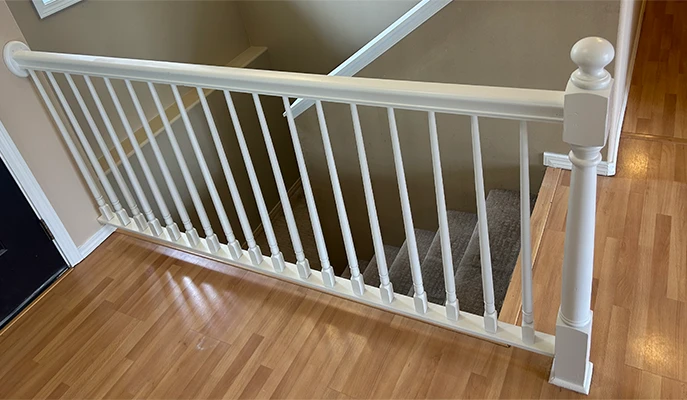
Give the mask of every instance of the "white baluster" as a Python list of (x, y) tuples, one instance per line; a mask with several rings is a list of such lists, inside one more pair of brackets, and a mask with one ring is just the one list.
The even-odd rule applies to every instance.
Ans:
[(614, 59), (614, 47), (604, 39), (590, 36), (579, 41), (572, 47), (571, 56), (578, 68), (571, 76), (566, 89), (564, 104), (564, 127), (563, 140), (573, 148), (569, 155), (572, 165), (561, 284), (562, 288), (561, 301), (556, 327), (555, 355), (549, 382), (568, 389), (588, 394), (591, 382), (593, 365), (589, 360), (591, 342), (592, 322), (591, 300), (593, 276), (597, 167), (602, 158), (600, 152), (606, 143), (608, 132), (608, 114), (613, 83), (611, 76), (604, 68)]
[(317, 100), (316, 105), (317, 114), (330, 178), (332, 185), (338, 218), (340, 223), (343, 239), (351, 276), (350, 280), (353, 292), (359, 296), (363, 294), (365, 290), (365, 286), (362, 275), (359, 269), (358, 262), (344, 201), (335, 162), (324, 113), (321, 101)]
[[(178, 143), (175, 135), (164, 107), (155, 87), (151, 82), (148, 82), (148, 87), (159, 116), (165, 129), (168, 138), (181, 172), (183, 178), (192, 200), (204, 231), (207, 242), (211, 252), (216, 252), (220, 249), (219, 241), (214, 233), (211, 226), (204, 208), (192, 177)], [(197, 246), (200, 242), (197, 231), (186, 229), (186, 235), (192, 246)], [(187, 228), (185, 222), (183, 227)]]
[(394, 299), (393, 286), (389, 279), (389, 274), (385, 254), (383, 241), (376, 208), (365, 148), (357, 106), (354, 104), (350, 105), (355, 137), (365, 196), (373, 242), (380, 280), (380, 293), (383, 303), (390, 304)]
[(459, 305), (456, 293), (454, 269), (449, 230), (441, 163), (436, 118), (435, 112), (429, 112), (428, 116), (431, 152), (433, 168), (434, 182), (437, 206), (438, 219), (443, 269), (446, 292), (446, 313), (448, 320), (457, 321), (459, 314)]
[(478, 227), (483, 294), (485, 306), (484, 315), (485, 330), (491, 333), (495, 333), (498, 328), (498, 318), (495, 306), (495, 299), (493, 283), (489, 236), (488, 231), (488, 224), (486, 208), (486, 198), (484, 184), (482, 159), (478, 116), (471, 116), (471, 131), (475, 184), (477, 203)]
[(148, 222), (147, 226), (155, 236), (159, 236), (162, 232), (162, 228), (159, 222), (153, 213), (149, 203), (134, 171), (129, 161), (126, 153), (122, 147), (119, 139), (104, 108), (97, 92), (89, 76), (84, 76), (85, 82), (94, 101), (108, 133), (113, 143), (119, 157), (132, 185), (141, 205), (144, 214)]
[(308, 173), (292, 111), (287, 97), (282, 97), (291, 137), (303, 187), (304, 194), (318, 251), (321, 267), (321, 272), (324, 283), (326, 287), (333, 287), (336, 282), (334, 271), (330, 264), (325, 241)]
[(420, 263), (412, 216), (404, 169), (400, 144), (394, 110), (390, 106), (387, 110), (394, 161), (401, 203), (403, 220), (407, 246), (414, 289), (414, 303), (416, 311), (421, 314), (426, 313), (428, 308), (427, 295), (424, 289)]
[(132, 213), (132, 218), (136, 224), (137, 228), (141, 231), (147, 230), (147, 222), (144, 217), (140, 212), (137, 205), (112, 156), (109, 148), (105, 142), (83, 99), (70, 74), (64, 74), (64, 75), (90, 128), (115, 180), (117, 183), (124, 198)]
[[(145, 132), (151, 148), (154, 154), (165, 181), (185, 230), (185, 236), (193, 248), (199, 244), (199, 236), (191, 221), (166, 162), (158, 145), (156, 138), (151, 129), (147, 118), (134, 89), (130, 81), (124, 80), (131, 98)], [(161, 211), (167, 227), (166, 227), (168, 234), (173, 241), (177, 241), (181, 239), (181, 234), (176, 223), (174, 223), (169, 212)], [(132, 143), (137, 142), (134, 139)]]
[(252, 189), (256, 202), (265, 234), (267, 239), (271, 254), (271, 260), (275, 271), (280, 272), (284, 271), (285, 265), (282, 253), (279, 250), (274, 232), (267, 208), (264, 200), (258, 179), (250, 154), (230, 92), (225, 90), (224, 94), (232, 122), (237, 138)]
[[(116, 93), (109, 79), (103, 78), (111, 98), (119, 116), (125, 131), (146, 179), (155, 199), (166, 225), (166, 229), (171, 239), (175, 241), (180, 238), (179, 230), (172, 218), (168, 208), (142, 151)], [(150, 207), (146, 204), (143, 209), (149, 219), (149, 224), (153, 229), (153, 233), (158, 237), (162, 232), (158, 220), (151, 220), (146, 209)], [(152, 216), (152, 209), (150, 213)]]
[(220, 136), (203, 90), (202, 88), (197, 88), (197, 91), (217, 152), (231, 195), (243, 232), (247, 242), (249, 256), (253, 265), (258, 265), (264, 260), (260, 249), (256, 242), (237, 186), (226, 155)]
[[(184, 180), (198, 215), (206, 237), (206, 243), (211, 253), (216, 253), (220, 248), (220, 244), (216, 234), (213, 231), (201, 199), (194, 182), (176, 138), (175, 134), (172, 128), (163, 105), (153, 84), (149, 82), (148, 86), (160, 117), (167, 132), (169, 141), (180, 168)], [(183, 103), (178, 107), (183, 109)]]
[(296, 264), (299, 275), (302, 279), (306, 279), (311, 275), (311, 271), (309, 263), (305, 257), (297, 226), (288, 194), (281, 171), (278, 158), (273, 144), (263, 109), (258, 94), (253, 94), (253, 99), (258, 117), (275, 180), (291, 240), (296, 257)]
[(535, 334), (533, 316), (532, 270), (530, 220), (530, 189), (528, 135), (527, 124), (525, 121), (520, 121), (520, 195), (521, 217), (521, 269), (522, 291), (522, 338), (525, 343), (533, 344), (535, 339)]
[(106, 202), (71, 137), (41, 82), (36, 74), (34, 70), (28, 70), (30, 75), (53, 119), (57, 127), (72, 155), (98, 206), (103, 218), (108, 221), (115, 217), (110, 207)]
[(56, 80), (51, 72), (45, 72), (48, 78), (54, 91), (58, 98), (62, 107), (70, 122), (81, 144), (83, 149), (86, 154), (104, 189), (121, 224), (125, 226), (129, 225), (131, 221), (126, 211), (121, 205), (119, 200), (100, 164), (98, 159), (95, 155), (64, 95)]
[[(242, 250), (238, 242), (235, 237), (221, 199), (214, 183), (214, 181), (191, 123), (189, 119), (182, 99), (176, 85), (170, 85), (179, 110), (181, 118), (184, 124), (200, 169), (214, 205), (222, 228), (227, 240), (228, 250), (230, 257), (235, 260), (239, 259), (242, 255)], [(206, 234), (217, 238), (216, 234), (212, 233), (211, 227), (208, 229), (202, 221)], [(202, 205), (199, 195), (197, 195), (198, 203)], [(206, 224), (210, 226), (209, 219)]]

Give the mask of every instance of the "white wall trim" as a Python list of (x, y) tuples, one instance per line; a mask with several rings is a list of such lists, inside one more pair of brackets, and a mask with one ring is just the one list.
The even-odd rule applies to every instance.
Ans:
[(43, 0), (32, 0), (34, 6), (40, 18), (43, 19), (55, 13), (64, 9), (83, 0), (52, 0), (46, 4)]
[[(550, 167), (571, 170), (572, 168), (572, 164), (567, 154), (544, 152), (543, 161), (543, 165)], [(603, 176), (613, 176), (616, 172), (616, 162), (601, 161), (597, 167), (597, 174)]]
[[(439, 11), (452, 2), (450, 0), (422, 0), (369, 42), (327, 75), (332, 76), (345, 76), (352, 77), (383, 54)], [(295, 119), (314, 104), (314, 100), (299, 98), (290, 106)]]
[[(620, 137), (622, 132), (622, 128), (624, 123), (624, 118), (627, 107), (636, 58), (639, 44), (647, 0), (643, 0), (641, 6), (639, 13), (637, 27), (633, 41), (632, 51), (630, 56), (626, 78), (626, 82), (622, 96), (623, 97), (620, 109), (618, 111), (618, 117), (616, 125), (610, 137), (609, 152), (607, 157), (609, 162), (616, 164), (618, 156)], [(619, 24), (623, 24), (621, 20)]]
[(80, 254), (81, 260), (85, 259), (92, 252), (101, 244), (113, 233), (116, 231), (116, 228), (110, 225), (104, 225), (90, 238), (83, 244), (77, 248)]
[(14, 143), (0, 120), (0, 159), (2, 159), (30, 204), (38, 216), (43, 219), (53, 235), (56, 246), (66, 260), (72, 267), (83, 259), (81, 251), (77, 247), (37, 181)]

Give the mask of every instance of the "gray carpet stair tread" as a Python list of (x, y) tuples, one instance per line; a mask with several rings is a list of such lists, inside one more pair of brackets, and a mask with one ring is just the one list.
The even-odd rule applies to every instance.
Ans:
[[(424, 287), (430, 302), (443, 305), (446, 299), (441, 246), (441, 237), (437, 230), (426, 256), (422, 264), (422, 272)], [(472, 236), (475, 227), (477, 222), (477, 214), (455, 211), (448, 211), (447, 215), (454, 273), (458, 267)], [(411, 289), (409, 295), (413, 295), (415, 291)]]
[[(520, 197), (519, 192), (500, 190), (492, 190), (487, 197), (486, 204), (491, 255), (496, 310), (500, 312), (520, 250)], [(476, 226), (466, 250), (456, 272), (456, 283), (457, 293), (461, 310), (478, 315), (484, 314), (484, 306), (482, 289), (478, 227)], [(530, 201), (532, 207), (535, 201)]]
[[(407, 246), (407, 242), (404, 242), (400, 250), (389, 269), (390, 280), (394, 288), (394, 292), (407, 295), (411, 292), (413, 285), (410, 264), (410, 259)], [(419, 258), (421, 263), (424, 259), (435, 236), (435, 232), (419, 229), (415, 229), (415, 233)]]
[[(363, 273), (363, 278), (365, 283), (375, 287), (379, 287), (380, 283), (378, 268), (378, 264), (375, 255), (372, 259)], [(400, 247), (393, 246), (389, 245), (384, 245), (384, 250), (387, 267), (389, 269), (400, 250)]]
[[(365, 270), (368, 266), (370, 262), (367, 260), (360, 260), (359, 258), (358, 262), (358, 266), (361, 272)], [(349, 278), (351, 277), (350, 268), (348, 265), (345, 270), (342, 272), (341, 277), (345, 278)]]

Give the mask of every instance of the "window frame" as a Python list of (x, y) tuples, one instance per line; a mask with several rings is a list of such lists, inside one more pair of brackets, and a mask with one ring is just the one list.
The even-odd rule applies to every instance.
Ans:
[(46, 4), (41, 0), (32, 0), (35, 8), (40, 18), (43, 19), (66, 8), (75, 4), (83, 0), (53, 0)]

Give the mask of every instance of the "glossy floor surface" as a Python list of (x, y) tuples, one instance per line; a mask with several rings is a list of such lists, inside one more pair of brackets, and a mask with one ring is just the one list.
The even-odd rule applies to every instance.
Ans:
[[(0, 336), (0, 398), (362, 398), (565, 398), (582, 396), (547, 384), (551, 358), (493, 344), (237, 269), (116, 233), (57, 285)], [(670, 85), (657, 85), (646, 97), (634, 78), (628, 115), (635, 110), (661, 110), (660, 125), (651, 113), (651, 132), (636, 134), (636, 126), (650, 123), (626, 118), (626, 133), (621, 141), (617, 177), (599, 179), (597, 231), (593, 297), (594, 325), (591, 359), (595, 363), (591, 398), (687, 398), (687, 147), (665, 121), (670, 119)], [(557, 309), (569, 179), (569, 173), (549, 169), (533, 219), (535, 312), (537, 329), (552, 333)], [(518, 317), (518, 277), (516, 273), (500, 319), (514, 323)], [(672, 6), (648, 4), (647, 15), (671, 15)], [(651, 61), (655, 46), (642, 44), (638, 58)], [(663, 35), (655, 35), (656, 25), (648, 21), (646, 32), (663, 47)], [(639, 67), (642, 77), (659, 76)], [(676, 108), (672, 108), (674, 121), (681, 121)], [(683, 84), (675, 101), (687, 91)]]

